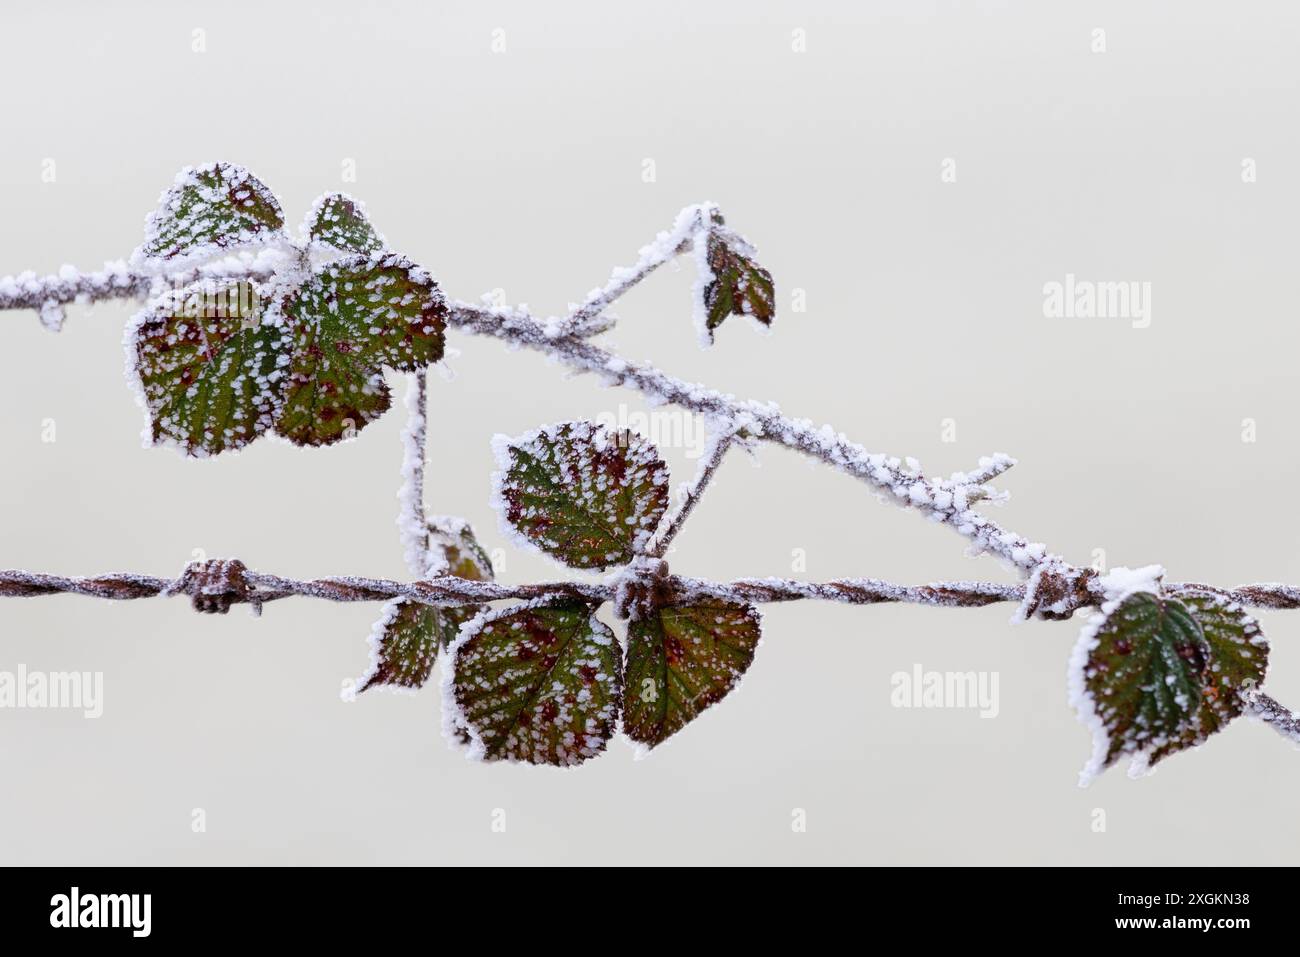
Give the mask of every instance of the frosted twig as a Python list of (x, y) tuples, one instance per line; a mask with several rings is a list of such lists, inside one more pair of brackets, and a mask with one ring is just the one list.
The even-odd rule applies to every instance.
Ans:
[[(992, 456), (981, 458), (977, 469), (960, 477), (966, 484), (975, 485), (982, 485), (1003, 474), (1017, 463), (1015, 459), (1001, 452)], [(954, 476), (954, 481), (959, 477)]]
[(430, 536), (424, 501), (424, 486), (427, 433), (427, 369), (412, 374), (407, 397), (408, 421), (402, 432), (403, 451), (402, 468), (402, 483), (398, 494), (399, 500), (398, 527), (406, 563), (412, 574), (423, 577), (431, 572)]
[[(809, 421), (784, 416), (775, 405), (745, 400), (669, 376), (651, 365), (627, 360), (586, 340), (582, 330), (557, 334), (555, 325), (541, 322), (524, 309), (453, 303), (449, 311), (449, 323), (473, 334), (488, 336), (544, 353), (577, 371), (594, 373), (609, 382), (634, 389), (651, 398), (723, 421), (749, 420), (753, 436), (801, 452), (864, 481), (902, 506), (915, 508), (928, 517), (952, 527), (970, 540), (973, 552), (991, 552), (1026, 574), (1050, 557), (1044, 546), (1007, 530), (969, 507), (972, 502), (989, 495), (982, 483), (1009, 467), (1013, 460), (1001, 455), (992, 457), (998, 471), (979, 470), (971, 476), (937, 479), (907, 468), (898, 458), (868, 451), (829, 426), (816, 427)], [(38, 307), (49, 298), (73, 301), (73, 290), (84, 284), (95, 290), (91, 298), (136, 298), (149, 292), (156, 277), (128, 270), (108, 284), (68, 270), (65, 277), (0, 280), (0, 308)], [(684, 236), (688, 240), (705, 205), (683, 210), (673, 231), (662, 235), (667, 238), (647, 248), (646, 260), (655, 263), (663, 248), (678, 251)], [(225, 261), (204, 268), (203, 275), (227, 275), (233, 278), (264, 278), (266, 270), (253, 259), (240, 275), (238, 262)], [(633, 266), (628, 277), (615, 278), (599, 298), (605, 307), (630, 287), (639, 268)]]
[(658, 402), (675, 405), (721, 421), (746, 421), (753, 437), (798, 451), (857, 478), (888, 495), (900, 506), (914, 508), (933, 520), (949, 525), (970, 540), (973, 551), (993, 553), (1025, 574), (1050, 557), (1044, 546), (1007, 530), (970, 508), (970, 501), (987, 495), (987, 487), (958, 481), (929, 478), (892, 457), (868, 451), (828, 426), (817, 428), (809, 421), (784, 416), (774, 405), (745, 400), (667, 375), (652, 365), (627, 360), (576, 335), (554, 336), (525, 310), (514, 307), (490, 308), (455, 302), (450, 309), (449, 324), (474, 334), (488, 336), (544, 353), (578, 371), (594, 373), (610, 383), (635, 389)]
[(735, 439), (737, 426), (733, 423), (723, 427), (713, 426), (694, 478), (686, 488), (683, 496), (675, 508), (663, 518), (645, 548), (645, 555), (661, 558), (694, 509), (721, 463), (727, 451)]
[(1260, 691), (1256, 691), (1247, 696), (1247, 705), (1250, 713), (1296, 745), (1300, 745), (1300, 717), (1277, 701)]
[(32, 272), (0, 278), (0, 310), (31, 309), (38, 312), (49, 307), (71, 304), (89, 305), (100, 302), (123, 299), (142, 300), (156, 295), (166, 288), (178, 288), (202, 279), (226, 277), (267, 282), (275, 274), (272, 265), (273, 255), (269, 251), (261, 256), (230, 258), (164, 277), (151, 272), (132, 270), (123, 261), (107, 262), (101, 271), (81, 272), (70, 266), (63, 266), (57, 274), (40, 277)]
[(599, 322), (601, 315), (610, 305), (660, 267), (691, 248), (695, 237), (705, 226), (705, 218), (716, 206), (706, 203), (685, 208), (678, 216), (672, 228), (659, 234), (655, 241), (642, 248), (637, 262), (632, 266), (615, 268), (608, 283), (603, 287), (593, 290), (556, 328), (560, 335), (588, 336), (612, 327), (613, 321)]

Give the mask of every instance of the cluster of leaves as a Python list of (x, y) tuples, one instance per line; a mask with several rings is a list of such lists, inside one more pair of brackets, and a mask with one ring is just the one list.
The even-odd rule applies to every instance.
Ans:
[[(157, 296), (134, 321), (127, 337), (128, 359), (149, 417), (149, 437), (200, 457), (243, 447), (267, 431), (309, 447), (336, 443), (380, 416), (392, 403), (383, 370), (415, 372), (442, 358), (447, 307), (438, 286), (422, 268), (390, 251), (355, 199), (330, 193), (315, 202), (297, 239), (288, 235), (280, 202), (264, 184), (240, 166), (217, 163), (183, 170), (147, 222), (145, 241), (132, 257), (136, 265), (166, 273), (254, 247), (285, 248), (269, 281), (206, 278)], [(420, 688), (440, 653), (451, 655), (447, 699), (454, 734), (484, 758), (571, 765), (600, 753), (619, 726), (645, 748), (657, 746), (731, 691), (750, 665), (761, 633), (754, 608), (710, 599), (680, 603), (644, 599), (630, 607), (625, 648), (585, 600), (554, 597), (492, 611), (483, 606), (437, 607), (406, 600), (389, 602), (371, 634), (371, 665), (355, 687)], [(495, 501), (504, 522), (524, 543), (575, 569), (598, 570), (625, 566), (624, 579), (638, 588), (635, 571), (668, 508), (668, 471), (655, 448), (636, 435), (613, 433), (587, 422), (567, 422), (503, 444)], [(753, 249), (713, 211), (694, 239), (701, 277), (696, 291), (708, 336), (732, 314), (771, 324), (775, 310), (771, 275), (755, 263)], [(484, 582), (493, 578), (491, 563), (466, 525), (428, 528), (428, 550), (447, 574)]]
[(1210, 592), (1169, 596), (1156, 591), (1138, 590), (1116, 599), (1083, 631), (1071, 668), (1071, 689), (1082, 718), (1094, 728), (1095, 752), (1085, 776), (1105, 769), (1126, 755), (1133, 757), (1139, 771), (1183, 750), (1200, 745), (1243, 712), (1249, 695), (1262, 684), (1267, 666), (1268, 644), (1257, 623), (1240, 606)]
[[(328, 194), (315, 204), (298, 243), (286, 234), (281, 206), (271, 191), (243, 168), (217, 163), (183, 171), (147, 222), (146, 240), (133, 259), (164, 270), (249, 246), (283, 243), (296, 253), (268, 283), (205, 279), (155, 298), (135, 320), (127, 338), (128, 357), (147, 410), (152, 442), (175, 444), (192, 456), (210, 455), (243, 447), (268, 430), (307, 447), (331, 444), (354, 434), (389, 408), (392, 400), (381, 370), (416, 371), (442, 358), (447, 307), (440, 289), (424, 269), (386, 249), (357, 202), (342, 194)], [(334, 258), (313, 264), (312, 252)]]
[[(734, 689), (752, 661), (760, 636), (759, 615), (753, 607), (710, 599), (648, 605), (627, 623), (625, 648), (588, 601), (559, 596), (488, 611), (476, 609), (455, 635), (444, 623), (451, 612), (464, 621), (471, 609), (413, 610), (400, 603), (391, 606), (376, 643), (378, 663), (365, 683), (414, 687), (423, 681), (440, 650), (450, 655), (444, 702), (453, 732), (480, 758), (565, 766), (577, 764), (602, 752), (619, 726), (636, 744), (653, 749)], [(669, 471), (653, 446), (635, 433), (615, 433), (590, 422), (565, 422), (500, 444), (494, 503), (505, 525), (524, 543), (575, 569), (603, 569), (634, 564), (667, 511)], [(451, 573), (477, 578), (482, 564), (451, 564)]]
[[(168, 274), (207, 260), (260, 247), (283, 247), (289, 254), (266, 283), (207, 278), (156, 297), (136, 319), (128, 333), (128, 361), (149, 419), (148, 434), (153, 444), (171, 444), (196, 457), (241, 448), (268, 431), (301, 445), (324, 446), (352, 436), (392, 405), (382, 370), (417, 371), (443, 357), (447, 306), (440, 289), (424, 269), (390, 251), (356, 199), (336, 192), (317, 199), (295, 239), (286, 230), (282, 206), (272, 191), (246, 169), (224, 162), (183, 169), (147, 220), (145, 240), (132, 257), (135, 265)], [(730, 315), (740, 315), (770, 326), (775, 314), (772, 276), (755, 262), (755, 250), (711, 208), (693, 240), (698, 264), (697, 309), (707, 341)], [(221, 306), (233, 297), (245, 305), (233, 311)]]

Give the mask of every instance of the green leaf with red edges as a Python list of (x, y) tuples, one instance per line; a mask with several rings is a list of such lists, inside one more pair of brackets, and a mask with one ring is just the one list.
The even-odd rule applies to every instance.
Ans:
[(772, 274), (755, 262), (757, 251), (742, 237), (725, 227), (721, 216), (715, 212), (711, 215), (713, 224), (708, 230), (702, 251), (697, 253), (700, 270), (700, 307), (704, 322), (703, 337), (711, 344), (716, 329), (731, 315), (748, 317), (769, 328), (775, 317), (775, 292)]
[(149, 421), (148, 432), (153, 444), (174, 444), (192, 456), (205, 456), (243, 447), (273, 425), (280, 406), (286, 382), (284, 366), (288, 361), (289, 344), (282, 328), (264, 321), (256, 287), (246, 282), (208, 280), (163, 295), (136, 317), (127, 335), (127, 353)]
[(344, 253), (369, 253), (385, 248), (384, 240), (373, 227), (366, 216), (363, 204), (344, 193), (329, 193), (318, 199), (308, 217), (306, 225), (308, 240), (314, 244), (319, 244)]
[(280, 307), (281, 319), (294, 343), (284, 406), (276, 426), (277, 432), (299, 445), (327, 445), (349, 437), (388, 410), (392, 399), (380, 370), (414, 371), (442, 359), (447, 308), (441, 292), (426, 271), (400, 256), (387, 255), (374, 257), (356, 256), (320, 267), (303, 286), (286, 296)]
[(1215, 654), (1191, 607), (1174, 598), (1141, 591), (1128, 595), (1084, 628), (1071, 663), (1071, 693), (1082, 720), (1094, 731), (1094, 753), (1084, 772), (1085, 780), (1129, 754), (1142, 766), (1202, 741), (1217, 728), (1217, 716), (1211, 711), (1211, 727), (1202, 725), (1206, 674)]
[(522, 536), (523, 541), (572, 567), (598, 570), (628, 563), (651, 536), (668, 504), (668, 470), (654, 446), (634, 432), (613, 432), (591, 422), (573, 421), (547, 427), (512, 440), (500, 436), (493, 442), (500, 470), (494, 475), (493, 503), (506, 524)]
[(731, 691), (749, 668), (761, 636), (760, 618), (755, 608), (717, 601), (708, 601), (667, 607), (629, 623), (623, 711), (623, 730), (633, 740), (651, 748), (661, 743)]
[(613, 632), (595, 617), (592, 607), (578, 600), (562, 600), (509, 608), (486, 615), (465, 626), (455, 647), (454, 670), (451, 679), (452, 726), (469, 734), (475, 754), (487, 759), (567, 766), (578, 764), (603, 751), (616, 726), (621, 682), (621, 654)]
[(284, 218), (279, 202), (272, 192), (245, 168), (228, 163), (218, 162), (196, 167), (187, 167), (178, 174), (174, 183), (161, 197), (159, 207), (146, 221), (146, 239), (133, 258), (138, 261), (186, 259), (218, 254), (229, 249), (283, 239)]

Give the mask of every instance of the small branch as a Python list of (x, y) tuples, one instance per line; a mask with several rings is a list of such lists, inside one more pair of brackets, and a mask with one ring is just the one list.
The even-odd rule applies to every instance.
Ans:
[(1277, 701), (1261, 691), (1253, 694), (1249, 700), (1249, 712), (1296, 745), (1300, 745), (1300, 717)]
[[(525, 310), (510, 307), (490, 308), (455, 302), (450, 310), (449, 323), (473, 334), (488, 336), (544, 353), (577, 371), (595, 373), (610, 384), (633, 388), (656, 401), (674, 405), (723, 422), (742, 422), (755, 438), (790, 448), (864, 481), (873, 488), (889, 494), (898, 506), (916, 509), (930, 519), (948, 525), (970, 540), (973, 552), (990, 552), (1025, 574), (1051, 557), (1044, 546), (1007, 530), (970, 508), (971, 502), (990, 495), (986, 486), (969, 482), (929, 478), (884, 453), (872, 453), (829, 426), (815, 427), (810, 421), (784, 416), (775, 405), (745, 400), (669, 376), (651, 365), (627, 360), (574, 335), (553, 335)], [(994, 458), (1003, 472), (1013, 461), (1004, 456)]]
[(952, 480), (971, 485), (982, 485), (1001, 475), (1017, 464), (1016, 459), (1002, 453), (998, 453), (992, 456), (980, 458), (977, 470), (958, 476), (953, 476)]
[(205, 278), (230, 278), (265, 282), (273, 278), (276, 259), (273, 254), (264, 253), (259, 256), (233, 257), (168, 276), (129, 269), (123, 261), (107, 262), (101, 271), (82, 272), (65, 265), (58, 274), (39, 277), (33, 272), (0, 278), (0, 310), (31, 309), (39, 312), (45, 308), (70, 304), (88, 305), (113, 300), (141, 300), (157, 295), (165, 288), (179, 288)]
[(424, 487), (427, 435), (427, 369), (412, 374), (407, 397), (408, 421), (402, 432), (403, 451), (402, 470), (402, 483), (398, 493), (399, 503), (398, 526), (406, 563), (412, 574), (421, 577), (429, 575), (432, 569), (432, 559), (428, 521), (424, 501)]
[(705, 218), (714, 207), (710, 204), (699, 204), (682, 210), (671, 229), (658, 235), (655, 241), (640, 249), (638, 261), (631, 267), (617, 267), (606, 285), (589, 293), (587, 298), (554, 328), (557, 335), (585, 337), (605, 331), (613, 325), (612, 321), (599, 321), (603, 312), (618, 299), (660, 267), (691, 248), (694, 236), (705, 227)]
[(659, 526), (645, 547), (645, 554), (652, 557), (661, 558), (692, 512), (712, 479), (736, 436), (736, 428), (734, 424), (729, 427), (711, 428), (708, 440), (699, 464), (696, 476), (686, 488), (685, 495), (674, 509), (662, 519)]

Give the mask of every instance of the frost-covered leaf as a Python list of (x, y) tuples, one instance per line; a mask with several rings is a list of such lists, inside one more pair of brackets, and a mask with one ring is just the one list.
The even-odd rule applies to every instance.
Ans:
[(324, 446), (351, 436), (389, 409), (392, 397), (380, 370), (385, 367), (400, 371), (414, 371), (442, 359), (446, 306), (439, 287), (423, 269), (396, 255), (374, 257), (356, 256), (322, 266), (279, 306), (285, 326), (294, 343), (284, 408), (275, 428), (281, 435), (300, 445)]
[(1209, 648), (1199, 712), (1198, 739), (1187, 743), (1197, 744), (1226, 725), (1244, 710), (1244, 694), (1257, 689), (1263, 684), (1268, 663), (1269, 645), (1256, 620), (1245, 612), (1240, 605), (1211, 593), (1181, 595), (1180, 599), (1188, 608), (1201, 627)]
[(629, 622), (624, 699), (624, 731), (631, 739), (651, 748), (661, 743), (731, 691), (749, 667), (762, 634), (758, 612), (752, 607), (714, 601), (662, 608), (644, 618)]
[(328, 193), (317, 200), (307, 218), (305, 229), (310, 242), (318, 243), (344, 253), (369, 253), (382, 249), (385, 244), (382, 238), (371, 225), (361, 202), (343, 193)]
[(500, 435), (493, 442), (500, 470), (494, 475), (493, 503), (506, 524), (523, 536), (523, 542), (541, 550), (574, 568), (599, 569), (628, 563), (653, 532), (668, 503), (668, 470), (654, 446), (634, 432), (615, 433), (591, 422), (575, 421), (555, 424), (512, 440)]
[(273, 424), (284, 392), (288, 345), (283, 329), (264, 320), (256, 289), (247, 282), (206, 281), (164, 294), (135, 318), (126, 335), (128, 359), (149, 419), (149, 433), (154, 444), (174, 444), (197, 457), (245, 446)]
[(161, 195), (159, 208), (147, 217), (145, 241), (136, 253), (136, 260), (168, 260), (209, 255), (235, 247), (272, 241), (281, 237), (284, 221), (280, 204), (272, 192), (246, 169), (232, 164), (219, 162), (184, 169), (178, 174), (173, 185)]
[(757, 251), (741, 237), (724, 226), (720, 215), (715, 212), (703, 244), (697, 239), (698, 297), (697, 308), (703, 327), (700, 333), (705, 342), (711, 343), (716, 329), (731, 315), (746, 316), (769, 328), (775, 316), (775, 295), (772, 275), (755, 261)]
[(592, 607), (580, 601), (564, 600), (515, 606), (482, 616), (465, 626), (453, 648), (454, 667), (445, 704), (453, 707), (451, 725), (469, 733), (473, 752), (482, 758), (564, 766), (577, 764), (603, 751), (616, 725), (621, 678), (620, 648), (612, 631), (595, 617)]
[(386, 604), (368, 639), (371, 655), (369, 669), (356, 683), (356, 693), (363, 692), (374, 686), (387, 686), (414, 690), (422, 687), (429, 676), (441, 644), (446, 644), (441, 618), (441, 609), (406, 599), (397, 599)]
[[(1204, 678), (1213, 650), (1191, 609), (1179, 600), (1139, 590), (1118, 601), (1109, 611), (1091, 621), (1082, 634), (1071, 664), (1072, 695), (1083, 719), (1094, 731), (1094, 753), (1084, 773), (1085, 780), (1127, 754), (1136, 757), (1139, 767), (1201, 741), (1211, 730), (1201, 729)], [(1222, 640), (1227, 631), (1221, 624), (1215, 624)]]

